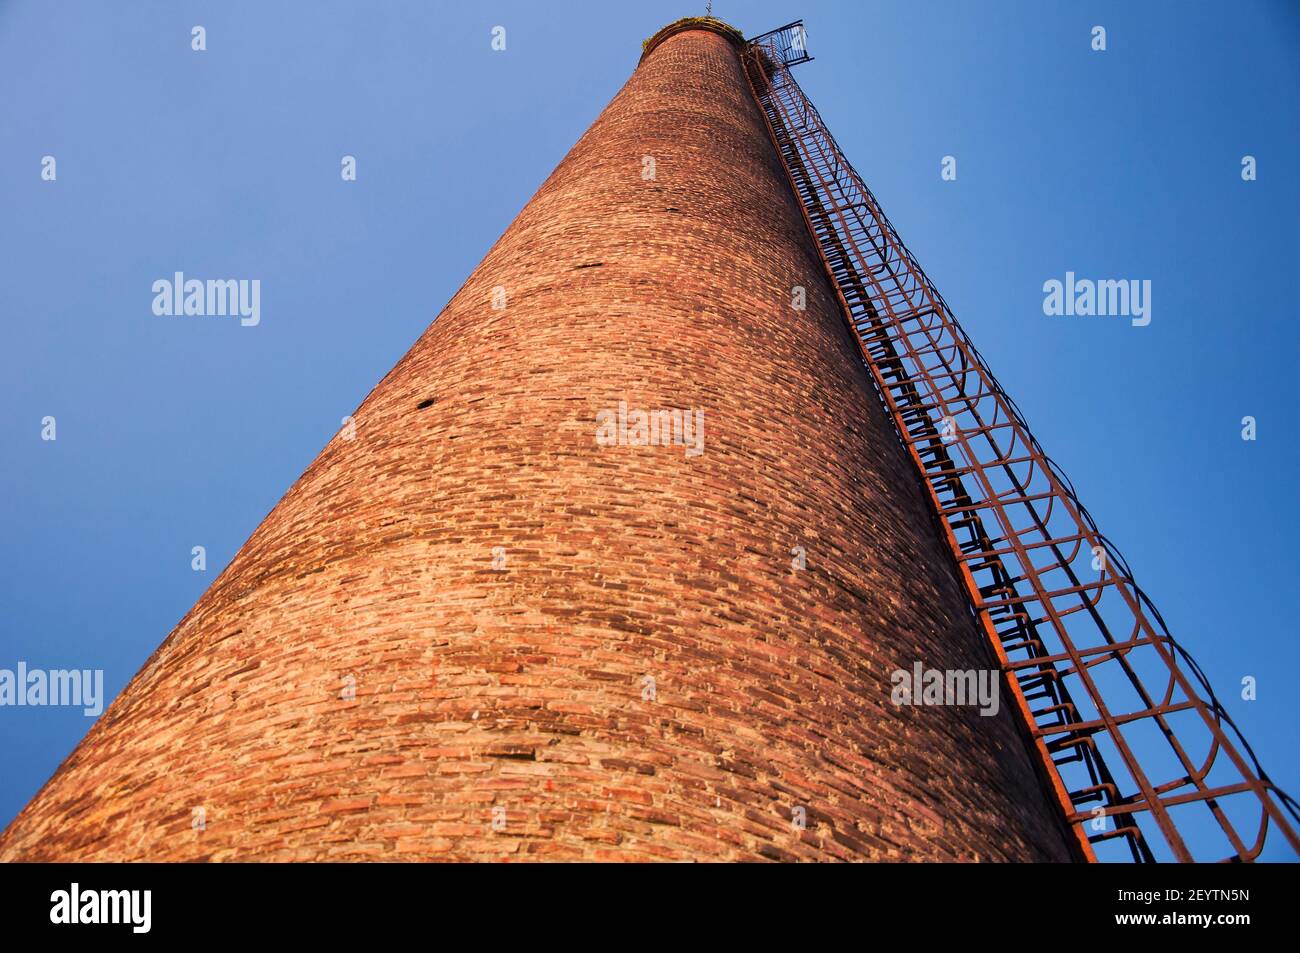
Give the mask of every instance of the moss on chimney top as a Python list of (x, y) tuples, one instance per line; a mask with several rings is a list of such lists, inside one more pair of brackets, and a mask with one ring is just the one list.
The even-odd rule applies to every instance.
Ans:
[(642, 43), (642, 60), (667, 37), (686, 30), (701, 29), (717, 33), (725, 37), (738, 47), (743, 46), (745, 42), (743, 34), (738, 30), (720, 19), (711, 16), (695, 17), (685, 17), (668, 24)]

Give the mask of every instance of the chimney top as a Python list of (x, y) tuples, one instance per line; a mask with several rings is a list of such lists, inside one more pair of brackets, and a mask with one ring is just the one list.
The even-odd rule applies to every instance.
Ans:
[(716, 33), (727, 39), (739, 49), (745, 45), (744, 36), (740, 31), (721, 20), (711, 16), (702, 17), (684, 17), (667, 25), (643, 42), (642, 61), (659, 45), (667, 38), (678, 33), (691, 30), (703, 30)]

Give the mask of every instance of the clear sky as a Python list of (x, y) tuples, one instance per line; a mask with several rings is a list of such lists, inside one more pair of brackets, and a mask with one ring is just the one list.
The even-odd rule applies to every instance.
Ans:
[[(703, 13), (704, 2), (622, 3), (242, 2), (9, 2), (0, 4), (0, 598), (0, 667), (103, 668), (108, 693), (119, 691), (375, 383), (408, 348), (635, 67), (642, 39), (676, 17)], [(846, 2), (717, 0), (713, 12), (752, 36), (802, 16), (816, 61), (799, 67), (799, 79), (909, 245), (1181, 641), (1193, 651), (1275, 780), (1300, 797), (1293, 681), (1300, 659), (1294, 624), (1297, 518), (1295, 228), (1300, 216), (1300, 5), (1286, 2)], [(93, 722), (75, 708), (0, 708), (0, 826), (34, 794)], [(174, 274), (261, 279), (261, 323), (155, 317), (151, 284)], [(1044, 316), (1042, 283), (1072, 270), (1081, 277), (1150, 279), (1152, 321)], [(357, 181), (341, 181), (341, 156), (357, 157)], [(1258, 418), (1258, 440), (1241, 440), (1242, 416)], [(1107, 28), (1107, 51), (1090, 50), (1092, 26)], [(942, 156), (957, 157), (957, 181), (940, 179)], [(1258, 700), (1239, 699), (1245, 675), (1258, 678)], [(1242, 156), (1256, 156), (1258, 180), (1242, 181)], [(193, 546), (207, 547), (207, 571), (191, 571)], [(41, 419), (57, 418), (57, 441), (41, 441)], [(190, 49), (193, 25), (206, 27), (206, 52)], [(506, 51), (490, 49), (494, 25), (506, 27)], [(56, 158), (56, 181), (41, 180), (45, 155)]]

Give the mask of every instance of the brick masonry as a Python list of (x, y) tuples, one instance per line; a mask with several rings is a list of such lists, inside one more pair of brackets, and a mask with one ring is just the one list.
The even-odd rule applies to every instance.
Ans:
[[(889, 673), (917, 662), (943, 669), (993, 668), (913, 471), (889, 428), (833, 297), (731, 45), (714, 31), (691, 30), (670, 36), (652, 51), (438, 317), (357, 411), (355, 439), (334, 438), (0, 840), (3, 860), (716, 859), (1067, 859), (1065, 840), (1010, 719), (1009, 699), (992, 719), (969, 707), (894, 707)], [(633, 408), (704, 410), (704, 454), (689, 458), (681, 446), (598, 446), (596, 414), (623, 401)], [(807, 288), (807, 311), (791, 309), (792, 286)], [(794, 569), (794, 546), (805, 547), (807, 569)], [(654, 156), (655, 179), (643, 179), (643, 156)], [(491, 307), (495, 287), (505, 289), (505, 309)]]

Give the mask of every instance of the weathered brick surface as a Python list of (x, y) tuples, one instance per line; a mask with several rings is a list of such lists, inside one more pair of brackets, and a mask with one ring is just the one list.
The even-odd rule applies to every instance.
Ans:
[[(2, 859), (1065, 859), (1064, 843), (1007, 713), (983, 719), (971, 707), (897, 708), (889, 702), (891, 670), (912, 665), (965, 669), (991, 665), (913, 474), (891, 433), (840, 317), (731, 46), (717, 34), (697, 30), (673, 35), (649, 56), (432, 325), (358, 410), (356, 439), (331, 442), (0, 841)], [(706, 452), (688, 459), (681, 447), (597, 446), (596, 413), (625, 399), (633, 408), (703, 408)], [(807, 312), (789, 307), (794, 284), (808, 288)], [(791, 547), (806, 547), (807, 570), (792, 570)], [(507, 308), (490, 308), (493, 287), (506, 288)], [(645, 155), (656, 158), (656, 179), (641, 178)], [(355, 677), (355, 700), (339, 698), (347, 675)], [(493, 547), (505, 547), (505, 571), (493, 570)], [(791, 825), (794, 808), (806, 810), (807, 830)], [(191, 827), (195, 807), (206, 810), (205, 830)], [(657, 698), (643, 699), (646, 675), (655, 678)]]

